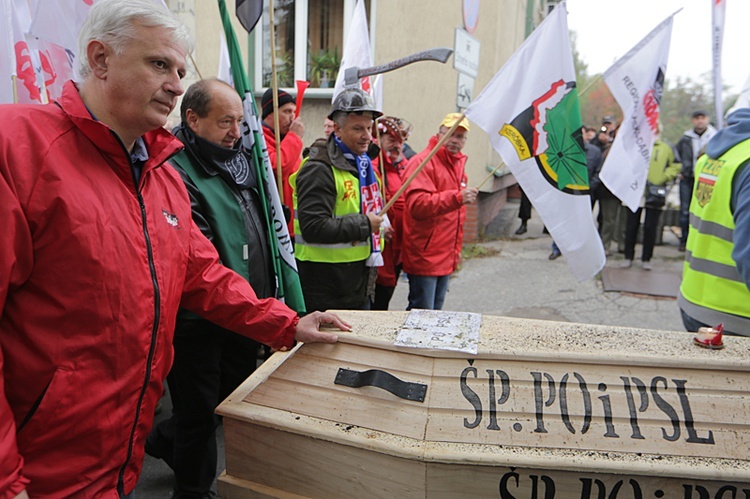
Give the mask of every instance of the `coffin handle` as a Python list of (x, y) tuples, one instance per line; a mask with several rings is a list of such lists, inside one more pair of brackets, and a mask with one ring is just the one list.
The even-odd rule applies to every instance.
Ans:
[(417, 383), (404, 381), (382, 370), (373, 369), (361, 372), (343, 368), (339, 368), (338, 372), (334, 381), (336, 385), (341, 385), (356, 388), (364, 386), (374, 386), (385, 390), (403, 399), (419, 402), (424, 402), (427, 388), (426, 384)]

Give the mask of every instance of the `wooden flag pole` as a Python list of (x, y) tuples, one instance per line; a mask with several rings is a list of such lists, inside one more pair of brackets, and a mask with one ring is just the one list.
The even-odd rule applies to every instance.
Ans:
[(603, 79), (602, 75), (598, 74), (588, 85), (578, 92), (578, 94), (579, 98), (586, 94), (589, 90), (590, 91), (593, 86), (601, 80)]
[(194, 59), (192, 54), (189, 54), (189, 56), (190, 60), (194, 67), (199, 78), (200, 79), (202, 80), (203, 78), (201, 73)]
[(17, 104), (18, 102), (17, 76), (15, 75), (11, 75), (12, 88), (13, 96), (13, 104)]
[(456, 129), (465, 117), (465, 113), (461, 113), (455, 122), (430, 152), (422, 161), (419, 165), (404, 182), (401, 187), (392, 197), (378, 214), (379, 216), (383, 216), (393, 205), (395, 202), (403, 193), (409, 185), (416, 177), (437, 152), (452, 135)]
[(489, 179), (493, 177), (496, 172), (505, 164), (501, 161), (489, 174), (476, 188), (476, 189), (480, 189)]
[(274, 120), (274, 124), (276, 155), (276, 182), (281, 204), (284, 204), (284, 195), (282, 169), (281, 158), (282, 160), (281, 149), (281, 142), (279, 126), (277, 66), (276, 61), (275, 33), (274, 18), (274, 0), (269, 0), (269, 19), (271, 60), (272, 72), (272, 96)]
[(381, 177), (382, 188), (381, 190), (383, 201), (387, 203), (386, 188), (385, 168), (383, 160), (383, 152), (378, 124), (376, 118), (375, 122), (376, 138), (378, 143), (379, 151), (379, 162)]

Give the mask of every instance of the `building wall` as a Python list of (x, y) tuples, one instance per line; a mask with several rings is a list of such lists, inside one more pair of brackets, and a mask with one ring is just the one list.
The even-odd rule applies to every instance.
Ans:
[[(454, 48), (455, 28), (463, 27), (462, 0), (373, 0), (374, 21), (371, 25), (375, 64), (381, 64), (433, 47)], [(445, 64), (434, 62), (419, 62), (383, 75), (383, 111), (406, 119), (415, 126), (409, 144), (416, 152), (424, 149), (430, 137), (436, 133), (444, 114), (457, 111), (456, 98), (458, 74), (451, 59)], [(527, 0), (483, 0), (480, 4), (480, 16), (474, 36), (481, 43), (479, 74), (474, 85), (474, 96), (479, 93), (525, 38)], [(217, 76), (220, 47), (221, 22), (216, 2), (201, 0), (171, 0), (167, 3), (173, 11), (178, 13), (193, 31), (196, 38), (196, 49), (192, 56), (203, 77)], [(468, 155), (467, 172), (470, 186), (478, 186), (501, 161), (483, 130), (473, 124), (464, 152)], [(514, 183), (511, 175), (493, 177), (483, 185), (477, 219), (477, 230), (472, 234), (467, 230), (467, 239), (475, 238), (503, 206), (507, 188)], [(306, 97), (300, 114), (306, 126), (304, 144), (309, 145), (322, 134), (322, 123), (330, 109), (331, 95)], [(235, 0), (226, 1), (246, 61), (248, 56), (248, 36), (234, 15)], [(188, 85), (198, 78), (192, 70), (185, 81)], [(255, 89), (259, 97), (263, 89)]]

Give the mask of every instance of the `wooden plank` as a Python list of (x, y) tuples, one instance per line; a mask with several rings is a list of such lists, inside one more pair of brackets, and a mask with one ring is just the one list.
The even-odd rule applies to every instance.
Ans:
[(227, 475), (272, 487), (283, 487), (284, 491), (311, 497), (353, 497), (394, 498), (421, 497), (424, 490), (424, 463), (399, 458), (350, 446), (337, 444), (255, 425), (224, 419), (225, 441), (234, 443), (226, 447)]
[(264, 485), (230, 476), (224, 470), (217, 480), (218, 490), (219, 496), (223, 499), (304, 499), (309, 496), (303, 496), (286, 492), (273, 487), (269, 487)]
[(434, 499), (461, 499), (467, 497), (544, 498), (560, 497), (567, 498), (594, 499), (607, 497), (640, 498), (713, 498), (750, 497), (750, 486), (746, 483), (705, 480), (677, 479), (656, 476), (652, 477), (633, 475), (624, 470), (622, 474), (609, 474), (553, 471), (533, 468), (479, 466), (471, 467), (456, 465), (432, 464), (427, 466), (425, 496)]
[(339, 368), (363, 371), (371, 369), (373, 365), (405, 381), (427, 384), (431, 381), (433, 359), (418, 356), (341, 344), (337, 345), (307, 345), (281, 366), (260, 385), (243, 398), (245, 403), (280, 409), (296, 413), (392, 433), (413, 438), (424, 438), (427, 415), (427, 402), (406, 401), (380, 388), (367, 386), (358, 389), (335, 384), (334, 381)]
[(750, 446), (750, 396), (750, 372), (717, 372), (693, 369), (640, 368), (618, 365), (604, 367), (556, 362), (524, 362), (477, 359), (464, 360), (442, 359), (436, 362), (426, 440), (433, 441), (498, 444), (517, 446), (646, 453), (680, 456), (699, 456), (745, 460)]

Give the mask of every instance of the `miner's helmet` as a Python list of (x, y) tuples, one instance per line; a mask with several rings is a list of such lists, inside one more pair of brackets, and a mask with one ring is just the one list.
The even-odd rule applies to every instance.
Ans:
[(370, 113), (373, 119), (380, 117), (383, 113), (377, 110), (371, 96), (359, 88), (349, 88), (342, 91), (334, 100), (328, 118), (333, 120), (335, 115), (340, 112), (347, 113), (353, 113), (357, 114)]

